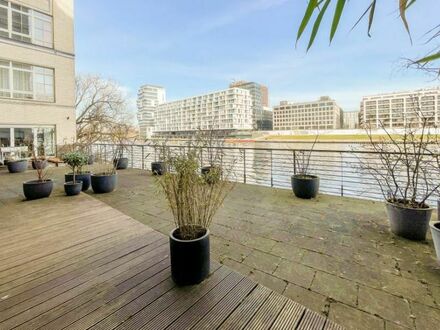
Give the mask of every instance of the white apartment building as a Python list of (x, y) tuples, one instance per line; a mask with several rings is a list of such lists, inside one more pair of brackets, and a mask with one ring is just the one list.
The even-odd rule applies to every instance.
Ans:
[(138, 92), (137, 105), (138, 110), (137, 117), (139, 125), (140, 138), (150, 138), (152, 135), (154, 130), (155, 122), (154, 116), (157, 106), (166, 102), (166, 92), (165, 88), (159, 86), (151, 85), (144, 85), (140, 87)]
[(228, 131), (237, 130), (252, 130), (252, 101), (250, 93), (248, 90), (237, 88), (230, 88), (225, 90), (214, 92), (207, 94), (188, 98), (158, 105), (155, 112), (155, 133), (163, 133), (192, 132), (199, 130), (207, 130), (211, 129)]
[(304, 102), (299, 102), (281, 101), (279, 105), (274, 107), (273, 114), (273, 130), (296, 130), (337, 129), (342, 127), (342, 109), (337, 105), (336, 101), (327, 96), (323, 96), (318, 101)]
[(343, 127), (341, 128), (348, 129), (355, 129), (359, 128), (359, 111), (344, 111), (343, 114)]
[(397, 92), (367, 96), (363, 97), (360, 107), (360, 123), (361, 127), (369, 126), (372, 128), (378, 128), (382, 126), (389, 128), (398, 128), (408, 125), (416, 127), (420, 126), (422, 116), (428, 118), (428, 122), (431, 126), (438, 125), (440, 120), (440, 87), (435, 88), (414, 90), (414, 91)]
[(56, 146), (65, 143), (71, 143), (76, 137), (75, 112), (74, 108), (75, 98), (74, 33), (73, 23), (74, 19), (73, 0), (0, 0), (0, 158), (8, 151), (12, 152), (32, 140), (39, 150), (44, 149), (45, 155), (54, 155), (56, 151)]

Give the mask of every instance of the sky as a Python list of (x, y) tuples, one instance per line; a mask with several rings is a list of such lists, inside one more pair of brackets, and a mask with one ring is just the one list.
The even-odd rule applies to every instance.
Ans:
[(351, 28), (370, 1), (348, 0), (337, 34), (330, 46), (329, 34), (333, 11), (328, 12), (321, 25), (321, 29), (312, 48), (306, 52), (310, 28), (306, 31), (302, 40), (295, 46), (296, 34), (307, 4), (306, 0), (113, 0), (75, 0), (75, 26), (76, 68), (77, 74), (97, 74), (116, 81), (127, 91), (134, 104), (138, 88), (143, 84), (159, 85), (166, 88), (168, 101), (224, 89), (234, 80), (254, 81), (268, 86), (271, 106), (277, 105), (281, 100), (302, 101), (313, 100), (324, 94), (334, 98), (345, 111), (358, 111), (361, 98), (365, 95), (438, 86), (439, 82), (419, 71), (405, 69), (404, 58), (416, 58), (425, 54), (427, 50), (425, 32), (439, 24), (440, 0), (417, 1), (409, 10), (408, 17), (413, 40), (412, 44), (399, 18), (397, 0), (378, 1), (371, 39), (367, 35), (367, 20), (362, 21), (351, 33)]

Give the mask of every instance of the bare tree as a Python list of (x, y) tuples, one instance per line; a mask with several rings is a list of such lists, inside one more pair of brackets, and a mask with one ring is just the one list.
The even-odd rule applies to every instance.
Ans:
[(79, 144), (90, 145), (99, 141), (107, 141), (111, 140), (112, 134), (119, 125), (129, 125), (133, 119), (127, 108), (127, 98), (121, 87), (116, 83), (98, 76), (86, 75), (76, 77), (76, 98), (75, 105), (76, 111), (77, 139)]

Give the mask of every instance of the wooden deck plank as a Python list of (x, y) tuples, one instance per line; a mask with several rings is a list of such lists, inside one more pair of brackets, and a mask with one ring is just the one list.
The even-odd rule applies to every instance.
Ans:
[[(198, 286), (179, 287), (171, 280), (168, 238), (112, 208), (86, 195), (82, 194), (75, 199), (54, 197), (55, 201), (17, 203), (12, 201), (0, 204), (0, 212), (8, 211), (8, 220), (0, 219), (0, 329), (31, 330), (75, 330), (152, 329), (156, 330), (205, 329), (342, 329), (334, 323), (290, 300), (217, 263), (212, 264), (210, 277)], [(77, 201), (81, 201), (80, 209)]]

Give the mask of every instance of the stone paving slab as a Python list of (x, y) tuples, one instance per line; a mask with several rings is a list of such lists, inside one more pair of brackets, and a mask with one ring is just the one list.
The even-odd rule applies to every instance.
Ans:
[[(313, 200), (307, 201), (294, 198), (291, 191), (257, 186), (238, 184), (234, 189), (217, 215), (212, 226), (212, 255), (219, 261), (270, 288), (326, 316), (349, 329), (439, 329), (440, 319), (440, 269), (434, 258), (435, 254), (431, 238), (424, 242), (412, 242), (395, 236), (390, 233), (383, 204), (379, 202), (323, 195)], [(163, 233), (168, 234), (173, 227), (171, 214), (167, 209), (165, 200), (159, 193), (154, 179), (148, 171), (134, 170), (119, 171), (119, 185), (117, 190), (111, 194), (99, 195), (90, 194), (113, 207)], [(10, 180), (9, 188), (0, 193), (14, 196), (21, 193), (21, 185), (15, 186), (12, 182), (23, 182), (23, 176), (14, 180), (9, 176), (0, 176), (0, 180)], [(52, 171), (53, 176), (62, 182), (63, 168)], [(62, 189), (60, 182), (57, 189)]]

